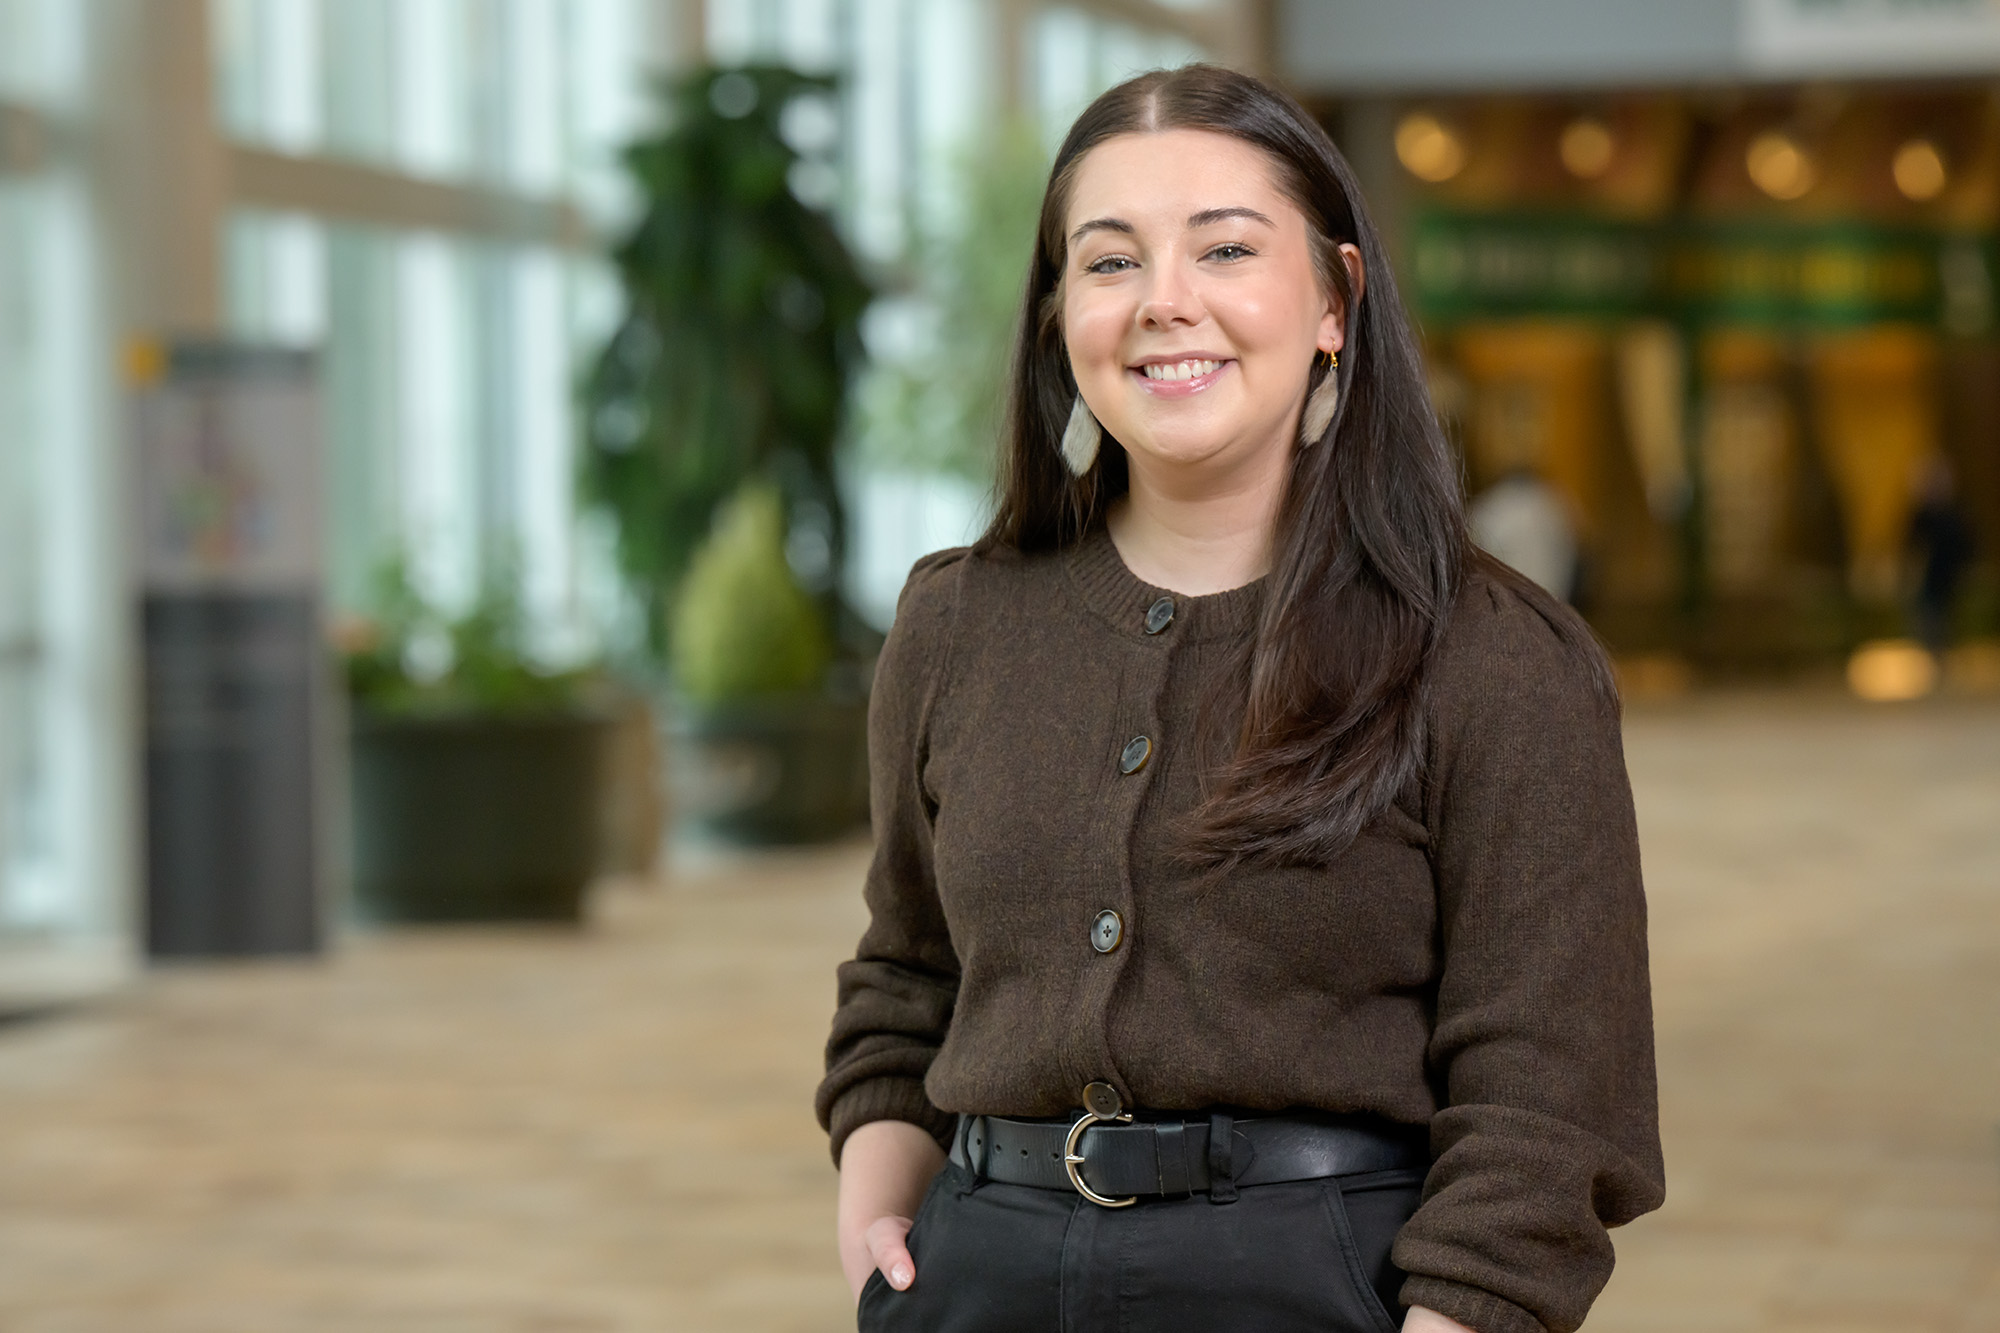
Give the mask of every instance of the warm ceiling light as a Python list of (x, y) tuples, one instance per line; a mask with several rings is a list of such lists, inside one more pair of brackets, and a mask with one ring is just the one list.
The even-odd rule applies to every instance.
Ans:
[(1915, 138), (1904, 143), (1896, 150), (1892, 162), (1893, 177), (1898, 190), (1908, 199), (1919, 203), (1933, 199), (1943, 192), (1948, 180), (1948, 172), (1941, 153), (1934, 143), (1924, 138)]
[(1876, 640), (1863, 645), (1850, 657), (1847, 670), (1848, 684), (1855, 695), (1870, 702), (1898, 702), (1919, 699), (1931, 693), (1938, 684), (1937, 661), (1923, 646), (1912, 640)]
[(1464, 167), (1467, 155), (1465, 145), (1455, 132), (1430, 113), (1414, 112), (1404, 117), (1398, 124), (1395, 135), (1395, 148), (1399, 160), (1412, 174), (1427, 182), (1438, 183), (1451, 179)]
[(1585, 180), (1593, 180), (1602, 176), (1611, 166), (1617, 147), (1613, 133), (1602, 120), (1587, 116), (1571, 121), (1562, 131), (1559, 142), (1559, 152), (1562, 163), (1573, 176)]
[(1804, 148), (1783, 131), (1769, 130), (1756, 136), (1749, 145), (1746, 155), (1746, 168), (1752, 180), (1760, 190), (1775, 199), (1794, 200), (1806, 194), (1816, 182), (1817, 174), (1814, 162)]

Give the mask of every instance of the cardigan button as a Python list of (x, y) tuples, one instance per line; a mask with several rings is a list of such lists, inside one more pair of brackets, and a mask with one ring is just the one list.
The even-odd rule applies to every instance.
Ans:
[(1129, 775), (1136, 773), (1145, 767), (1149, 759), (1152, 746), (1148, 737), (1141, 735), (1133, 738), (1124, 746), (1119, 759), (1119, 769), (1122, 774)]
[(1093, 921), (1090, 938), (1093, 949), (1100, 954), (1108, 954), (1116, 950), (1122, 941), (1123, 933), (1123, 923), (1120, 914), (1108, 909), (1099, 913)]
[(1176, 608), (1174, 601), (1169, 597), (1162, 597), (1154, 602), (1146, 613), (1144, 624), (1145, 632), (1149, 635), (1157, 635), (1168, 627), (1174, 619)]

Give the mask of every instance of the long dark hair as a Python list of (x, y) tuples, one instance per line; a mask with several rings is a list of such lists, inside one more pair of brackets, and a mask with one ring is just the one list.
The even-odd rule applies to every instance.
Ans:
[[(1264, 150), (1283, 189), (1306, 216), (1320, 279), (1339, 294), (1347, 312), (1346, 342), (1335, 371), (1340, 399), (1332, 427), (1314, 446), (1296, 450), (1277, 521), (1257, 630), (1220, 681), (1247, 681), (1247, 695), (1227, 711), (1238, 723), (1233, 752), (1208, 775), (1206, 797), (1190, 831), (1195, 858), (1220, 865), (1249, 860), (1324, 862), (1340, 851), (1418, 775), (1423, 755), (1425, 682), (1470, 559), (1458, 469), (1429, 403), (1422, 366), (1379, 235), (1363, 208), (1355, 175), (1323, 129), (1288, 96), (1249, 76), (1205, 64), (1143, 74), (1104, 93), (1083, 112), (1060, 147), (1047, 188), (1017, 335), (996, 516), (980, 544), (1030, 551), (1063, 548), (1090, 532), (1129, 483), (1125, 455), (1108, 441), (1085, 477), (1070, 476), (1058, 445), (1077, 391), (1060, 329), (1060, 292), (1066, 260), (1065, 217), (1076, 165), (1092, 148), (1116, 134), (1195, 128), (1229, 135)], [(1601, 655), (1582, 623), (1494, 561), (1481, 562), (1533, 599), (1562, 637), (1589, 654), (1592, 674), (1609, 685)], [(1367, 286), (1357, 301), (1336, 248), (1344, 242), (1358, 246)]]

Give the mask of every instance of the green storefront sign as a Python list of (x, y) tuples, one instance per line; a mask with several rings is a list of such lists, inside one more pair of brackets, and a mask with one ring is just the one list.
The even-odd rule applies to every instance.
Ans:
[(1625, 222), (1542, 215), (1431, 212), (1417, 220), (1410, 256), (1416, 309), (1431, 324), (1506, 317), (1561, 316), (1832, 328), (1894, 321), (1936, 325), (1961, 334), (1984, 332), (1992, 318), (1997, 251), (1994, 237), (1846, 223)]

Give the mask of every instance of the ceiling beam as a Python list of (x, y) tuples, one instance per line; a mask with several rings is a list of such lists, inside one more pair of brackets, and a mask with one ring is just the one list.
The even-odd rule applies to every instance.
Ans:
[(591, 248), (598, 240), (580, 211), (569, 201), (431, 180), (335, 158), (290, 155), (239, 144), (229, 148), (230, 193), (233, 203), (274, 210), (307, 212), (380, 227), (441, 231), (516, 243), (579, 249)]

